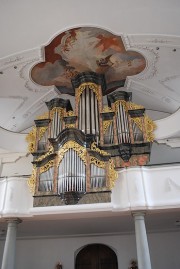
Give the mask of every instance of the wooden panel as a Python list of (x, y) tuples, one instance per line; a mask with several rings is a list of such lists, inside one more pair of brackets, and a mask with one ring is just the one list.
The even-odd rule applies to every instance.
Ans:
[(104, 245), (98, 244), (91, 244), (93, 245), (89, 245), (82, 249), (78, 254), (76, 258), (76, 264), (75, 269), (118, 269), (117, 257), (113, 250), (108, 247)]

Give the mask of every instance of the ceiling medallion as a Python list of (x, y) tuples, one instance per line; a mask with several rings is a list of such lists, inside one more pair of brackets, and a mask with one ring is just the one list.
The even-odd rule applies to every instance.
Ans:
[(71, 79), (72, 79), (83, 72), (93, 72), (105, 76), (106, 84), (106, 91), (101, 93), (104, 95), (113, 91), (115, 88), (124, 86), (127, 76), (131, 76), (139, 74), (145, 69), (146, 61), (144, 57), (139, 53), (134, 51), (126, 51), (121, 37), (99, 28), (91, 27), (79, 27), (64, 32), (55, 37), (44, 49), (44, 61), (37, 64), (31, 69), (31, 79), (37, 84), (44, 86), (55, 86), (61, 93), (65, 93), (75, 95), (74, 91), (71, 84)]

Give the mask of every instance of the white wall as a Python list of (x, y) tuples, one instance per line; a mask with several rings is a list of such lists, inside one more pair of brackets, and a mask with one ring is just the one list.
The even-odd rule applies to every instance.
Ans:
[[(101, 236), (91, 237), (80, 237), (68, 238), (46, 239), (25, 239), (17, 240), (17, 250), (16, 269), (54, 269), (55, 264), (60, 260), (63, 264), (63, 269), (74, 269), (75, 252), (82, 247), (88, 244), (97, 243), (105, 244), (112, 248), (116, 252), (118, 259), (119, 269), (128, 269), (129, 263), (132, 258), (136, 258), (135, 235), (130, 235)], [(180, 232), (169, 232), (167, 233), (153, 233), (148, 235), (152, 264), (152, 269), (180, 269), (180, 257), (179, 253), (180, 245)], [(0, 241), (0, 251), (3, 247), (3, 241)]]
[(23, 156), (14, 160), (11, 162), (3, 162), (2, 165), (2, 170), (1, 177), (9, 177), (21, 175), (31, 175), (33, 166), (32, 163), (33, 159), (32, 155), (27, 155), (29, 156)]

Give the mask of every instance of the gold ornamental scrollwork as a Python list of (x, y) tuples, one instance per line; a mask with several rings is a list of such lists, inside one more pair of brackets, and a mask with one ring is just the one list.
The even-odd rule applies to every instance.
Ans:
[(95, 94), (97, 98), (97, 99), (100, 103), (99, 87), (97, 84), (90, 82), (85, 82), (87, 83), (83, 83), (79, 86), (80, 87), (76, 89), (76, 98), (77, 98), (76, 100), (79, 104), (80, 97), (83, 92), (86, 88), (87, 87), (92, 90)]
[(100, 154), (104, 156), (109, 156), (111, 155), (107, 152), (103, 150), (100, 150), (97, 146), (95, 142), (94, 141), (91, 145), (91, 150), (92, 150), (99, 153)]
[(67, 111), (65, 114), (66, 117), (75, 116), (75, 115), (74, 111), (70, 110), (71, 111)]
[(37, 117), (37, 120), (45, 119), (49, 119), (49, 112), (45, 112), (45, 113)]
[(48, 128), (48, 126), (42, 127), (35, 127), (35, 125), (26, 137), (26, 141), (28, 142), (28, 149), (29, 153), (31, 153), (35, 152), (36, 148), (36, 142), (37, 130), (38, 132), (38, 140), (39, 142)]
[(93, 156), (90, 156), (90, 164), (93, 164), (98, 167), (101, 168), (105, 169), (105, 165), (106, 166), (104, 161), (102, 161)]
[(47, 171), (52, 167), (54, 166), (54, 160), (51, 160), (44, 165), (39, 168), (39, 170), (40, 174), (41, 174)]
[(75, 128), (75, 124), (67, 124), (66, 123), (65, 128)]
[(27, 183), (30, 190), (30, 192), (34, 194), (35, 190), (36, 182), (36, 168), (34, 164), (31, 176), (28, 180)]
[(49, 126), (44, 126), (46, 127), (38, 127), (39, 132), (37, 133), (39, 133), (38, 138), (39, 142), (40, 141), (46, 131), (47, 131), (48, 127)]
[(92, 156), (90, 156), (90, 164), (93, 164), (98, 167), (101, 168), (105, 169), (107, 164), (108, 166), (108, 182), (109, 182), (107, 187), (110, 189), (112, 189), (114, 187), (115, 181), (116, 181), (118, 177), (118, 173), (115, 171), (115, 167), (114, 163), (112, 159), (109, 160), (108, 163), (97, 159), (96, 157)]
[(124, 100), (118, 100), (114, 103), (115, 105), (115, 110), (116, 114), (119, 108), (120, 103), (121, 104), (125, 110), (127, 113), (128, 111), (129, 110), (144, 109), (144, 106), (136, 104), (132, 102), (127, 101), (127, 102)]
[(36, 137), (36, 130), (37, 132), (35, 125), (26, 137), (26, 140), (28, 144), (28, 149), (29, 153), (33, 153), (35, 151)]
[(140, 109), (144, 109), (144, 106), (136, 104), (132, 102), (127, 102), (127, 109), (130, 110)]
[[(146, 134), (147, 138), (147, 142), (153, 142), (154, 140), (154, 133), (153, 133), (156, 128), (156, 126), (152, 119), (150, 119), (146, 114), (143, 118), (144, 118), (144, 127)], [(143, 127), (142, 117), (135, 117), (131, 119), (137, 124), (137, 125), (142, 132), (143, 132)]]
[(81, 158), (85, 165), (86, 165), (86, 158), (87, 152), (86, 148), (80, 145), (76, 142), (71, 140), (71, 141), (66, 142), (63, 146), (58, 152), (58, 158), (57, 165), (59, 165), (62, 160), (63, 159), (66, 152), (70, 149), (72, 149), (77, 152), (78, 156)]
[(114, 186), (115, 184), (115, 180), (116, 181), (118, 177), (118, 173), (115, 171), (115, 167), (114, 162), (111, 158), (109, 161), (109, 171), (108, 175), (109, 181), (109, 186), (108, 186), (111, 190)]
[(57, 112), (59, 116), (60, 119), (62, 120), (64, 116), (65, 112), (64, 108), (59, 107), (55, 107), (51, 110), (50, 111), (50, 118), (52, 121), (55, 113), (56, 112)]
[(117, 100), (117, 102), (116, 100), (114, 104), (115, 108), (115, 113), (117, 113), (119, 108), (119, 105), (122, 105), (126, 112), (128, 111), (127, 104), (127, 103), (129, 103), (124, 100)]
[(145, 130), (146, 130), (147, 137), (147, 141), (149, 142), (153, 142), (155, 137), (154, 135), (154, 131), (156, 128), (156, 124), (152, 121), (154, 120), (150, 119), (146, 114), (144, 117)]
[(113, 121), (114, 120), (104, 120), (103, 123), (103, 134), (107, 134), (106, 133)]
[(36, 159), (36, 163), (37, 162), (41, 161), (50, 155), (54, 152), (54, 151), (52, 144), (49, 148), (48, 152), (45, 154)]
[(105, 113), (114, 112), (112, 108), (108, 106), (104, 106), (103, 109), (102, 113)]

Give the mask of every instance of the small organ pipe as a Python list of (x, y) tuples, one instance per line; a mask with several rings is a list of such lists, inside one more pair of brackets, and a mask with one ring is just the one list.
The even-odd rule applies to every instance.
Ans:
[(86, 133), (89, 134), (90, 132), (90, 125), (91, 123), (90, 118), (90, 114), (89, 99), (89, 89), (86, 87), (85, 91), (86, 95)]

